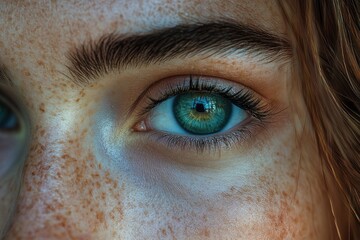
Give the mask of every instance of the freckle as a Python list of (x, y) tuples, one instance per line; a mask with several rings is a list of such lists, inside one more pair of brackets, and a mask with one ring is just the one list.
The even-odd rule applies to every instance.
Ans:
[(272, 198), (273, 198), (275, 194), (273, 190), (271, 190), (273, 189), (269, 190), (269, 197)]
[(45, 134), (45, 131), (46, 130), (42, 129), (39, 131), (39, 134), (42, 138)]
[(94, 173), (90, 175), (94, 178), (98, 178), (100, 176), (99, 173)]
[(264, 184), (266, 183), (266, 177), (264, 176), (260, 176), (259, 179), (263, 185)]
[(42, 60), (38, 60), (37, 63), (39, 66), (44, 66), (44, 62)]
[(101, 199), (104, 200), (106, 199), (106, 193), (102, 192), (101, 195)]
[(44, 103), (41, 103), (39, 106), (39, 110), (44, 113), (45, 111), (45, 107)]
[(167, 234), (166, 229), (162, 229), (162, 234), (163, 236), (167, 236)]
[(205, 228), (203, 232), (203, 234), (205, 237), (209, 237), (210, 235), (209, 229)]
[(83, 91), (85, 90), (81, 90), (80, 92), (80, 96), (81, 98), (85, 96), (87, 94)]
[(29, 77), (31, 75), (29, 71), (26, 69), (25, 68), (22, 72), (23, 75), (27, 77)]
[(175, 239), (175, 237), (173, 229), (170, 225), (168, 225), (168, 229), (169, 229), (171, 234), (174, 239)]
[(68, 216), (70, 216), (72, 212), (70, 211), (72, 210), (67, 210), (65, 214)]
[(97, 212), (96, 217), (100, 222), (103, 222), (104, 220), (104, 213), (102, 212)]
[(116, 21), (114, 21), (110, 23), (110, 28), (112, 29), (116, 29), (118, 25)]

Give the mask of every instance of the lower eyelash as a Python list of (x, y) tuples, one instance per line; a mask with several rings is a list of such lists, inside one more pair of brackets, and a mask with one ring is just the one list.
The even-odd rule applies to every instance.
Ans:
[(170, 148), (174, 148), (179, 149), (183, 151), (187, 151), (195, 149), (198, 153), (202, 153), (206, 151), (211, 152), (215, 151), (219, 151), (222, 149), (229, 149), (235, 146), (241, 145), (244, 142), (251, 138), (262, 128), (264, 128), (265, 123), (256, 119), (253, 119), (245, 125), (224, 134), (196, 137), (192, 136), (186, 136), (174, 135), (163, 132), (154, 133), (150, 134), (155, 138), (157, 142), (162, 142), (166, 144)]

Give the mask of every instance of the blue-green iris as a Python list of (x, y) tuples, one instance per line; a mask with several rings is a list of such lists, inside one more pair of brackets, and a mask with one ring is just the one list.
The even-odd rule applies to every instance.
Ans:
[(194, 134), (201, 135), (212, 134), (221, 131), (227, 124), (232, 113), (232, 103), (227, 99), (217, 94), (209, 93), (191, 92), (193, 93), (187, 93), (181, 94), (175, 97), (173, 107), (174, 114), (176, 119), (182, 128), (188, 132)]
[(9, 130), (13, 129), (17, 127), (17, 120), (15, 114), (10, 108), (5, 105), (0, 101), (0, 131), (3, 130)]

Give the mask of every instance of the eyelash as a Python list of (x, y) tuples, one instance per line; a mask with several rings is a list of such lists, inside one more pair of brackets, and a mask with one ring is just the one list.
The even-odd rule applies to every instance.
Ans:
[(243, 142), (249, 138), (257, 128), (263, 128), (269, 118), (272, 114), (270, 108), (267, 104), (262, 104), (260, 99), (247, 89), (243, 88), (239, 90), (234, 90), (234, 87), (220, 87), (217, 83), (202, 80), (200, 75), (195, 77), (191, 75), (190, 76), (174, 86), (170, 84), (164, 90), (160, 92), (160, 98), (148, 97), (149, 103), (140, 114), (140, 116), (145, 116), (151, 112), (154, 108), (164, 101), (172, 97), (183, 93), (192, 92), (202, 92), (215, 93), (231, 101), (236, 106), (248, 112), (250, 116), (246, 122), (236, 129), (226, 133), (215, 135), (197, 137), (195, 136), (178, 136), (166, 133), (153, 133), (153, 135), (157, 137), (158, 140), (164, 140), (169, 147), (180, 147), (181, 150), (190, 148), (202, 153), (204, 150), (219, 149), (224, 146), (228, 148), (237, 143)]

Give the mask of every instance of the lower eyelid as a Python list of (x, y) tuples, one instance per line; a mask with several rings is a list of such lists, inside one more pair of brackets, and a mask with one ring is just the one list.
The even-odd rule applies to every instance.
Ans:
[[(169, 149), (175, 153), (179, 153), (179, 156), (184, 156), (184, 154), (189, 154), (192, 156), (199, 156), (202, 160), (204, 155), (209, 156), (206, 158), (212, 159), (216, 155), (221, 153), (224, 154), (223, 151), (230, 150), (251, 149), (253, 142), (257, 140), (256, 138), (262, 131), (266, 129), (267, 125), (256, 119), (250, 117), (244, 124), (236, 127), (226, 133), (210, 135), (211, 136), (185, 136), (169, 134), (165, 132), (150, 131), (145, 133), (145, 135), (141, 134), (141, 140), (147, 142), (145, 143), (155, 151), (163, 151), (163, 148)], [(156, 150), (159, 146), (160, 150)]]

